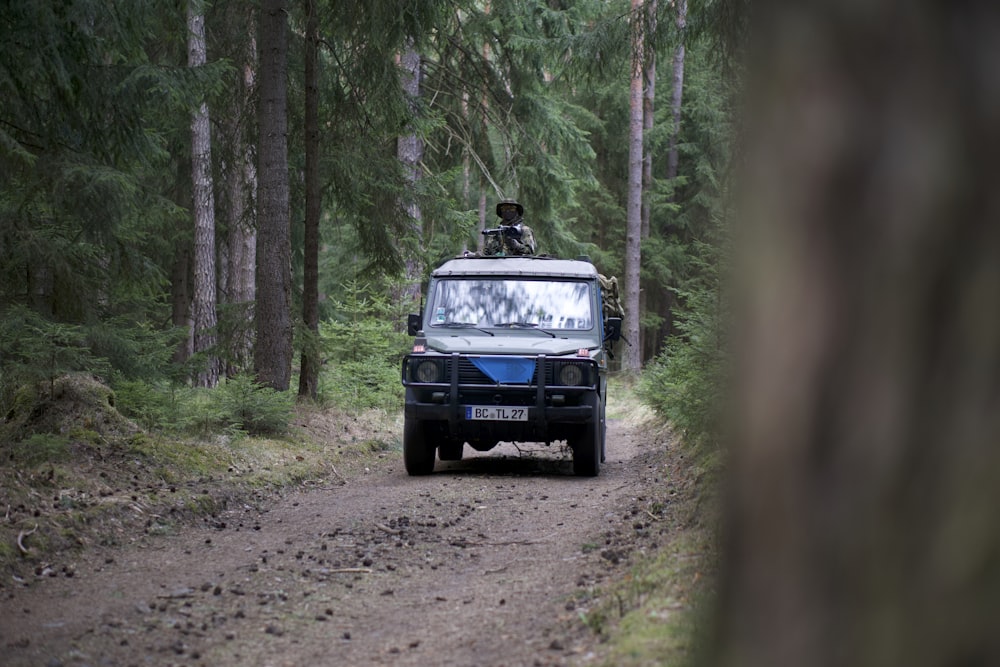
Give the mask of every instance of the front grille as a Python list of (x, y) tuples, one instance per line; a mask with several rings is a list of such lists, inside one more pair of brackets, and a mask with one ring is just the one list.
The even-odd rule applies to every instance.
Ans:
[(472, 363), (470, 359), (465, 357), (458, 358), (459, 368), (459, 385), (492, 385), (496, 384)]
[[(596, 380), (596, 366), (589, 360), (570, 360), (563, 358), (548, 358), (540, 357), (535, 359), (535, 369), (528, 385), (503, 385), (513, 386), (536, 387), (539, 383), (539, 367), (544, 373), (543, 378), (545, 386), (556, 388), (560, 387), (557, 368), (567, 364), (580, 365), (583, 372), (584, 381), (576, 388), (584, 388), (592, 385)], [(495, 387), (499, 385), (474, 365), (469, 357), (463, 356), (449, 356), (440, 358), (444, 367), (442, 377), (438, 384), (446, 385), (450, 384), (452, 375), (452, 365), (457, 359), (458, 367), (458, 385), (466, 387)], [(408, 382), (413, 382), (413, 378), (405, 378)]]

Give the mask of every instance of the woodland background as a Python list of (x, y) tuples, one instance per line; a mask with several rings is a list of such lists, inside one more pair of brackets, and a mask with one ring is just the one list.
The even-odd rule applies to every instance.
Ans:
[[(436, 1), (344, 3), (9, 2), (0, 22), (0, 407), (9, 416), (30, 388), (77, 369), (97, 374), (113, 386), (122, 411), (159, 428), (221, 422), (237, 429), (279, 428), (297, 382), (299, 397), (351, 406), (397, 406), (400, 328), (429, 266), (476, 244), (498, 197), (518, 197), (544, 253), (591, 256), (603, 274), (620, 276), (627, 300), (623, 370), (642, 376), (643, 393), (698, 451), (725, 455), (727, 502), (720, 537), (724, 561), (709, 659), (730, 665), (987, 665), (1000, 663), (1000, 531), (995, 514), (1000, 502), (1000, 194), (999, 7), (991, 2), (740, 2)], [(228, 398), (188, 402), (197, 388)]]
[(440, 260), (481, 245), (481, 229), (494, 225), (493, 207), (500, 197), (517, 197), (544, 253), (569, 257), (588, 254), (604, 274), (620, 276), (629, 307), (621, 365), (634, 374), (683, 329), (684, 312), (698, 312), (717, 300), (718, 255), (729, 148), (731, 82), (702, 6), (662, 2), (434, 1), (350, 3), (302, 2), (80, 2), (9, 2), (3, 20), (0, 217), (0, 364), (3, 370), (0, 402), (9, 407), (18, 386), (71, 371), (93, 371), (127, 394), (180, 386), (214, 387), (221, 379), (249, 373), (260, 386), (282, 392), (297, 384), (300, 397), (325, 400), (343, 386), (378, 385), (385, 394), (407, 341), (398, 334), (406, 313), (417, 310), (420, 283)]

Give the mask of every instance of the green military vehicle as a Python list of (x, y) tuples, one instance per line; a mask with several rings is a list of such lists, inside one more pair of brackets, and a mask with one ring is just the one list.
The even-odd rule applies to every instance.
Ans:
[(426, 475), (434, 471), (435, 455), (442, 461), (461, 460), (466, 442), (476, 451), (488, 451), (501, 442), (551, 442), (565, 440), (572, 449), (574, 474), (595, 477), (605, 457), (605, 415), (608, 358), (611, 344), (621, 336), (621, 318), (608, 316), (602, 300), (601, 279), (595, 267), (587, 259), (569, 260), (535, 256), (465, 257), (447, 261), (431, 273), (423, 313), (409, 315), (408, 330), (415, 337), (413, 349), (402, 361), (402, 381), (405, 387), (404, 464), (409, 475)]

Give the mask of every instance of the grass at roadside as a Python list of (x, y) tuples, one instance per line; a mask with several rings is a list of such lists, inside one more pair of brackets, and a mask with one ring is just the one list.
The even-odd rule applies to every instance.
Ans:
[(717, 571), (718, 490), (722, 467), (718, 454), (693, 450), (680, 442), (669, 426), (640, 401), (630, 384), (618, 380), (609, 391), (608, 419), (622, 419), (641, 439), (663, 444), (663, 449), (656, 452), (656, 464), (662, 473), (664, 484), (657, 492), (659, 497), (647, 498), (646, 504), (655, 510), (657, 524), (665, 524), (664, 537), (656, 549), (633, 551), (632, 563), (626, 574), (606, 585), (600, 593), (600, 600), (582, 619), (602, 640), (595, 660), (587, 663), (611, 667), (644, 667), (650, 665), (682, 665), (694, 663), (700, 642), (706, 638), (709, 611), (713, 603)]

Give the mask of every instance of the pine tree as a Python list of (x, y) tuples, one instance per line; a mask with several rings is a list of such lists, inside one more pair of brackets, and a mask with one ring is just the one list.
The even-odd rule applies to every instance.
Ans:
[(624, 291), (625, 295), (625, 310), (624, 337), (631, 344), (626, 350), (624, 368), (633, 373), (639, 373), (642, 363), (642, 351), (639, 335), (640, 301), (641, 227), (643, 140), (643, 85), (645, 60), (644, 49), (644, 6), (642, 0), (632, 0), (630, 17), (632, 46), (630, 80), (630, 100), (628, 180)]
[(316, 0), (306, 0), (305, 67), (304, 77), (305, 81), (305, 224), (303, 262), (303, 287), (302, 294), (304, 327), (298, 392), (300, 396), (315, 399), (317, 395), (320, 363), (319, 354), (319, 319), (318, 304), (320, 225), (322, 198), (320, 183), (319, 156), (320, 152), (318, 71), (319, 25)]
[[(213, 387), (218, 383), (219, 363), (216, 354), (216, 323), (215, 201), (213, 189), (210, 122), (208, 104), (203, 100), (193, 113), (191, 122), (192, 208), (194, 220), (194, 274), (190, 324), (191, 348), (194, 354), (206, 354), (196, 381), (197, 386)], [(187, 7), (188, 43), (188, 68), (201, 68), (206, 63), (205, 21), (199, 0), (189, 0)]]
[(290, 213), (288, 162), (287, 71), (288, 53), (287, 0), (263, 0), (260, 11), (258, 45), (260, 49), (259, 106), (257, 282), (255, 369), (258, 382), (279, 391), (289, 389), (292, 355)]

